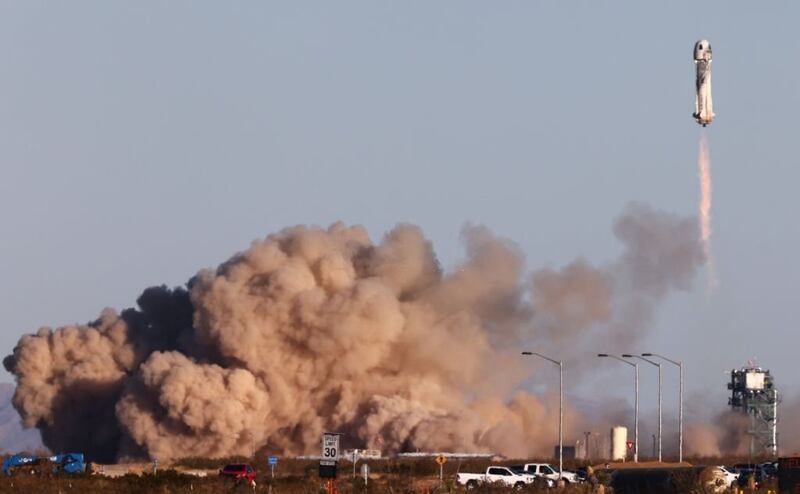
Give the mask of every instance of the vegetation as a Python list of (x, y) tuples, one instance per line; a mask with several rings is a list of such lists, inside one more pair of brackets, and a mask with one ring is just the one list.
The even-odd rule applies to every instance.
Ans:
[[(43, 477), (18, 474), (12, 477), (0, 476), (0, 493), (109, 494), (157, 493), (162, 494), (260, 493), (281, 494), (326, 494), (324, 482), (318, 478), (317, 461), (281, 459), (272, 479), (264, 457), (258, 463), (242, 456), (218, 459), (188, 458), (174, 463), (170, 469), (160, 470), (156, 473), (130, 474), (115, 478), (92, 475)], [(370, 477), (367, 485), (360, 475), (352, 477), (352, 463), (341, 462), (337, 486), (339, 494), (461, 494), (467, 491), (454, 483), (456, 471), (480, 472), (490, 463), (484, 460), (450, 461), (444, 465), (444, 481), (441, 485), (438, 478), (439, 466), (431, 459), (407, 460), (391, 460), (358, 462), (357, 473), (362, 463), (370, 464)], [(255, 488), (246, 482), (220, 478), (215, 473), (227, 463), (251, 463), (259, 470)], [(588, 485), (570, 486), (560, 491), (549, 491), (567, 494), (585, 494), (596, 492)], [(486, 494), (510, 492), (510, 489), (500, 486), (484, 485), (471, 492)], [(703, 493), (692, 484), (693, 480), (687, 477), (674, 479), (681, 483), (681, 492)], [(748, 462), (739, 458), (727, 458), (701, 462), (707, 464), (731, 464)], [(187, 474), (185, 470), (204, 470), (209, 475), (203, 478)], [(539, 493), (547, 491), (529, 485), (522, 492)], [(574, 469), (580, 465), (570, 461), (566, 466)], [(509, 465), (520, 461), (504, 461), (498, 463)], [(765, 489), (751, 493), (769, 492)]]

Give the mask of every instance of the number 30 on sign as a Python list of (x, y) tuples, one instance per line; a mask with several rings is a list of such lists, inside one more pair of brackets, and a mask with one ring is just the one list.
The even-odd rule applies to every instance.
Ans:
[(329, 434), (327, 433), (323, 435), (321, 458), (323, 460), (336, 462), (339, 458), (339, 434)]

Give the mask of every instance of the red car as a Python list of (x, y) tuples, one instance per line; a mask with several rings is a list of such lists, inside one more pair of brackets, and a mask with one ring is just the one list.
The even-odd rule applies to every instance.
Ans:
[(257, 474), (254, 468), (248, 464), (229, 464), (219, 471), (219, 475), (222, 477), (226, 477), (251, 482), (255, 480)]

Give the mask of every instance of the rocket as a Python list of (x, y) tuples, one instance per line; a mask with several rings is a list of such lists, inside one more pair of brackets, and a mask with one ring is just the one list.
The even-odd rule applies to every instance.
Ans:
[(703, 39), (696, 42), (694, 49), (694, 61), (696, 68), (696, 88), (695, 111), (693, 115), (696, 121), (704, 127), (711, 123), (714, 117), (711, 90), (711, 70), (712, 52), (710, 44), (708, 40)]

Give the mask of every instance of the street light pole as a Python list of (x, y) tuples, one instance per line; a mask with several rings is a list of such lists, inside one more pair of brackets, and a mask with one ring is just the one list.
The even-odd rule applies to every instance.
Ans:
[(683, 397), (684, 377), (682, 361), (677, 361), (656, 353), (643, 353), (642, 357), (657, 357), (675, 365), (679, 368), (679, 462), (683, 463)]
[(657, 367), (658, 369), (658, 462), (662, 463), (662, 370), (661, 363), (650, 360), (642, 356), (627, 354), (623, 354), (623, 358), (637, 358)]
[(639, 448), (639, 369), (638, 364), (634, 364), (635, 372), (635, 443), (634, 462), (638, 464)]
[(660, 363), (658, 366), (658, 460), (660, 464), (662, 461), (662, 369)]
[(678, 362), (679, 372), (679, 463), (683, 463), (683, 387), (684, 379), (682, 362)]
[(635, 406), (634, 429), (634, 462), (638, 464), (639, 446), (639, 372), (638, 363), (631, 362), (617, 355), (609, 354), (598, 354), (597, 357), (602, 357), (613, 358), (631, 366), (634, 367), (635, 373)]
[(521, 355), (530, 356), (537, 356), (558, 365), (559, 369), (559, 481), (562, 477), (563, 467), (563, 388), (563, 362), (545, 356), (535, 352), (524, 351)]
[(563, 365), (560, 360), (558, 364), (559, 368), (559, 480), (561, 480), (563, 473), (563, 408), (564, 410), (563, 401)]

